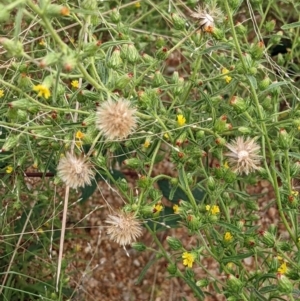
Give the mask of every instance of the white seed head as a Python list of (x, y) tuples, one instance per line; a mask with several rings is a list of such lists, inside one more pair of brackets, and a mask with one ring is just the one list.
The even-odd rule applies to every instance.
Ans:
[(87, 185), (91, 185), (91, 182), (94, 177), (94, 172), (91, 165), (86, 160), (84, 157), (79, 157), (68, 152), (65, 156), (60, 159), (57, 168), (57, 174), (61, 179), (64, 183), (72, 188), (76, 189), (79, 187), (83, 187)]
[(96, 116), (96, 124), (97, 128), (101, 131), (106, 138), (110, 140), (119, 139), (123, 139), (127, 137), (136, 128), (137, 124), (137, 120), (135, 116), (136, 109), (131, 107), (130, 101), (122, 99), (118, 100), (119, 101), (108, 100), (101, 104), (97, 111)]
[(233, 141), (229, 144), (226, 144), (226, 147), (231, 151), (224, 154), (227, 156), (229, 164), (235, 173), (240, 174), (244, 173), (247, 175), (252, 172), (259, 169), (259, 166), (261, 158), (258, 154), (260, 150), (260, 146), (256, 142), (255, 140), (248, 137), (245, 141), (243, 137), (238, 137)]

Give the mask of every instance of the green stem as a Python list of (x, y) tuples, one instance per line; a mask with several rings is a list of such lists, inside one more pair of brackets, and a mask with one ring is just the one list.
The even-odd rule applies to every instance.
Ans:
[[(269, 151), (270, 161), (270, 166), (272, 178), (273, 187), (275, 192), (277, 205), (280, 217), (291, 237), (298, 249), (299, 249), (298, 242), (297, 244), (297, 239), (293, 233), (288, 223), (283, 211), (280, 192), (278, 183), (277, 178), (275, 157), (272, 148), (270, 140), (268, 136), (268, 132), (266, 126), (264, 122), (261, 122), (262, 133)], [(238, 38), (236, 33), (234, 24), (231, 12), (229, 5), (228, 0), (225, 0), (224, 5), (225, 3), (225, 8), (230, 26), (233, 39), (239, 58), (242, 63), (244, 70), (247, 70), (247, 66), (243, 55), (240, 46)], [(247, 81), (249, 85), (252, 98), (257, 109), (257, 113), (260, 120), (264, 120), (264, 118), (255, 88), (250, 80)]]

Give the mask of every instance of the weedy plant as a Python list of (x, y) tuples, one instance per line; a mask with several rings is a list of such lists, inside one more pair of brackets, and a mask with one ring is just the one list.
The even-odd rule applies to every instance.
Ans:
[[(71, 194), (84, 202), (97, 188), (97, 181), (103, 180), (124, 199), (124, 208), (114, 208), (109, 204), (110, 213), (107, 217), (107, 235), (125, 249), (131, 247), (137, 250), (155, 252), (157, 259), (164, 258), (168, 264), (166, 269), (170, 277), (177, 277), (188, 284), (199, 301), (207, 295), (222, 294), (226, 300), (297, 300), (299, 296), (300, 265), (299, 198), (296, 182), (300, 172), (299, 135), (300, 125), (299, 100), (299, 4), (295, 1), (230, 0), (176, 1), (96, 1), (3, 0), (0, 5), (1, 37), (1, 75), (0, 79), (1, 145), (0, 161), (1, 165), (1, 296), (1, 300), (64, 300), (77, 294), (69, 284), (63, 259), (63, 247), (69, 198)], [(194, 239), (195, 245), (187, 245), (177, 237), (170, 236), (162, 243), (156, 234), (171, 227), (183, 227)], [(266, 203), (258, 202), (258, 195), (249, 194), (249, 187), (264, 180), (274, 189), (274, 198)], [(175, 173), (152, 175), (161, 160), (171, 160)], [(262, 216), (270, 206), (276, 208), (277, 216), (273, 224), (263, 227)], [(122, 173), (123, 168), (132, 170), (139, 176), (132, 189)], [(150, 232), (156, 245), (148, 246), (138, 241), (144, 231)], [(208, 257), (214, 260), (219, 270), (212, 272), (203, 262)], [(64, 199), (55, 192), (58, 185), (66, 187)], [(30, 176), (42, 178), (32, 186), (27, 182)], [(253, 258), (252, 266), (245, 265), (244, 259)], [(51, 257), (53, 248), (59, 249), (57, 257)]]

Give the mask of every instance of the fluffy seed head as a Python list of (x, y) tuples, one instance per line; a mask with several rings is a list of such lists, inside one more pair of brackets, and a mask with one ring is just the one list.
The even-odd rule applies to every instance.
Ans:
[(255, 170), (258, 170), (260, 162), (261, 156), (257, 154), (260, 152), (260, 147), (255, 141), (255, 140), (248, 137), (245, 141), (243, 137), (237, 137), (236, 140), (232, 141), (231, 144), (226, 144), (226, 147), (231, 151), (224, 154), (229, 158), (228, 161), (234, 172), (238, 174), (242, 174), (244, 173), (247, 175)]
[(76, 189), (79, 187), (83, 187), (86, 185), (91, 185), (91, 182), (94, 177), (94, 172), (92, 169), (90, 164), (86, 161), (84, 157), (79, 157), (68, 152), (65, 156), (60, 159), (57, 169), (57, 173), (58, 175), (64, 183), (72, 188)]
[(105, 223), (111, 224), (107, 228), (107, 233), (110, 237), (110, 239), (114, 241), (123, 246), (130, 244), (136, 240), (142, 233), (142, 228), (140, 223), (132, 213), (128, 213), (120, 211), (115, 215), (109, 215)]
[(196, 8), (195, 12), (191, 13), (191, 16), (199, 21), (200, 28), (207, 30), (208, 28), (212, 28), (214, 27), (214, 23), (220, 21), (218, 20), (222, 17), (222, 13), (220, 9), (214, 5), (207, 5), (207, 3), (203, 9), (199, 4)]
[(135, 115), (136, 109), (131, 107), (131, 103), (127, 100), (121, 99), (117, 101), (114, 101), (110, 99), (101, 104), (96, 114), (96, 125), (99, 130), (103, 133), (106, 138), (110, 140), (126, 138), (136, 127), (136, 123), (137, 121)]

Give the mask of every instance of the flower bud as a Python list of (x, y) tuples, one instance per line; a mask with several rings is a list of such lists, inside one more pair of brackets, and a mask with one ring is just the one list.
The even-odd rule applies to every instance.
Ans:
[(46, 16), (51, 17), (68, 16), (70, 13), (69, 8), (65, 6), (54, 4), (49, 4), (51, 5), (47, 5), (45, 12), (44, 12)]
[(238, 96), (233, 96), (230, 101), (230, 105), (237, 111), (235, 112), (241, 113), (247, 110), (248, 106), (248, 105), (244, 99)]
[(218, 28), (214, 27), (212, 31), (212, 33), (213, 37), (217, 40), (221, 40), (224, 39), (225, 35), (224, 36), (224, 31)]
[(39, 107), (36, 103), (33, 103), (33, 102), (29, 100), (24, 98), (25, 99), (21, 99), (13, 101), (9, 103), (8, 102), (8, 107), (11, 109), (31, 110), (33, 110), (38, 111)]
[(169, 236), (166, 239), (168, 244), (171, 249), (172, 250), (176, 251), (182, 249), (182, 244), (180, 240), (176, 238)]
[(148, 63), (152, 64), (155, 60), (153, 57), (145, 53), (142, 54), (142, 59), (147, 63)]
[(284, 34), (283, 31), (278, 31), (277, 33), (271, 36), (270, 43), (274, 45), (275, 45), (279, 44)]
[(174, 276), (175, 275), (177, 271), (177, 267), (176, 264), (173, 264), (169, 263), (167, 267), (167, 270), (171, 276)]
[(167, 59), (168, 55), (168, 49), (165, 47), (160, 48), (156, 53), (156, 57), (160, 60), (164, 60)]
[(174, 28), (178, 30), (182, 30), (186, 27), (185, 26), (186, 21), (182, 18), (179, 16), (177, 15), (179, 14), (172, 13), (171, 15), (172, 21), (173, 19)]
[(261, 241), (268, 247), (273, 247), (275, 243), (275, 236), (273, 234), (268, 231), (263, 231), (260, 236)]
[(279, 136), (278, 143), (280, 148), (286, 150), (284, 149), (289, 149), (291, 147), (293, 140), (293, 138), (289, 135), (285, 129), (281, 129), (279, 132)]
[(291, 294), (293, 291), (293, 284), (291, 282), (285, 275), (279, 273), (277, 274), (278, 286), (278, 290), (283, 293), (287, 294)]
[(247, 30), (247, 29), (242, 23), (238, 22), (235, 27), (236, 30), (238, 34), (242, 35), (246, 34)]
[(207, 186), (210, 191), (214, 191), (216, 188), (216, 183), (213, 177), (211, 176), (209, 176), (207, 180)]
[(196, 286), (201, 287), (207, 287), (209, 284), (209, 282), (207, 278), (203, 278), (205, 279), (201, 279), (196, 282)]
[(245, 246), (248, 248), (252, 248), (256, 247), (257, 243), (256, 239), (254, 238), (256, 237), (250, 236), (246, 238), (245, 241)]
[(11, 136), (7, 137), (5, 142), (0, 151), (1, 152), (5, 152), (10, 150), (15, 147), (18, 143), (20, 138), (20, 135), (9, 135)]
[(226, 131), (226, 126), (227, 116), (223, 115), (221, 117), (216, 120), (214, 126), (214, 130), (217, 132), (221, 132)]
[(125, 74), (117, 78), (115, 85), (115, 88), (118, 89), (123, 89), (129, 84), (131, 80), (133, 75), (130, 73), (126, 74)]
[(99, 49), (102, 43), (99, 39), (98, 41), (92, 41), (94, 42), (85, 43), (83, 46), (83, 50), (81, 54), (80, 52), (80, 57), (82, 58), (91, 57), (89, 56), (94, 56)]
[(117, 47), (113, 52), (109, 59), (107, 61), (107, 67), (110, 68), (115, 69), (115, 70), (121, 67), (123, 63), (121, 56), (120, 50)]
[(265, 29), (269, 32), (272, 32), (274, 29), (276, 24), (276, 20), (274, 19), (270, 21), (267, 21), (265, 25)]
[(7, 22), (5, 21), (9, 20), (10, 16), (10, 12), (5, 5), (1, 4), (0, 5), (0, 22)]
[(215, 141), (215, 142), (218, 146), (222, 146), (221, 147), (226, 145), (226, 140), (224, 138), (220, 137), (218, 137)]
[(263, 41), (259, 41), (258, 43), (252, 45), (250, 49), (250, 53), (252, 58), (256, 60), (259, 60), (263, 55), (265, 47)]
[(238, 130), (240, 132), (245, 135), (248, 135), (252, 133), (252, 130), (250, 128), (242, 126), (243, 127), (239, 127)]
[(200, 225), (201, 227), (201, 222), (198, 217), (195, 216), (195, 215), (189, 214), (191, 215), (188, 215), (186, 219), (187, 221), (187, 225), (188, 229), (192, 232), (199, 230)]
[(267, 75), (263, 80), (259, 82), (258, 87), (259, 85), (260, 90), (265, 90), (271, 83), (271, 81), (269, 77)]
[(146, 245), (142, 243), (138, 242), (133, 242), (131, 245), (131, 246), (133, 249), (138, 251), (141, 252), (145, 250), (146, 250)]
[(158, 70), (156, 71), (155, 71), (152, 81), (153, 86), (156, 87), (163, 86), (161, 85), (166, 84), (166, 82), (163, 76), (159, 70)]
[(15, 57), (22, 57), (24, 53), (22, 43), (18, 41), (14, 41), (6, 38), (0, 38), (0, 43), (10, 56)]
[(243, 287), (243, 284), (240, 279), (239, 279), (233, 275), (229, 275), (227, 281), (228, 290), (233, 292), (235, 293), (239, 293)]
[(121, 16), (118, 9), (114, 8), (115, 9), (112, 9), (110, 16), (110, 18), (113, 23), (117, 23), (120, 22), (121, 18)]
[(126, 58), (129, 62), (133, 64), (137, 62), (140, 58), (140, 56), (134, 44), (129, 44), (128, 46)]
[(290, 242), (280, 241), (276, 243), (278, 244), (277, 245), (278, 249), (279, 249), (284, 252), (290, 252), (292, 250), (292, 246)]
[(127, 167), (134, 169), (136, 169), (142, 167), (143, 164), (141, 160), (136, 158), (131, 158), (124, 160), (123, 164), (124, 163), (126, 166)]

